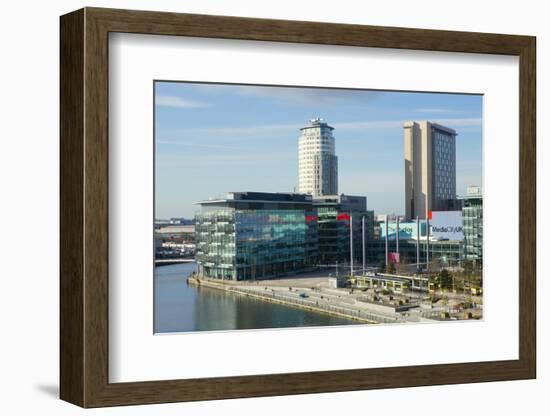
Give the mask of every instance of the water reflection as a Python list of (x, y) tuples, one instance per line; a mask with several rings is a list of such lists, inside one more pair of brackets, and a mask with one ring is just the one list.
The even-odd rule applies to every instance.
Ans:
[(239, 295), (208, 288), (187, 285), (186, 279), (196, 268), (196, 264), (186, 263), (155, 268), (155, 300), (154, 305), (155, 311), (155, 333), (198, 331), (248, 329), (297, 327), (358, 324), (356, 321), (329, 316), (282, 305), (275, 304)]

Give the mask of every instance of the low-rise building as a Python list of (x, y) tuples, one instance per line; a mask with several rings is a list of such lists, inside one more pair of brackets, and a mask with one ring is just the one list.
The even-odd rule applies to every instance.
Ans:
[[(425, 237), (418, 242), (419, 264), (425, 264), (428, 257), (428, 250), (430, 262), (438, 262), (442, 267), (446, 267), (459, 265), (463, 258), (463, 241), (459, 240), (432, 240), (428, 243)], [(417, 243), (416, 239), (399, 239), (399, 263), (409, 264), (413, 263), (417, 263)], [(385, 263), (385, 239), (369, 241), (367, 247), (367, 263), (375, 265)], [(388, 250), (389, 254), (397, 252), (397, 247), (395, 238), (389, 242)]]

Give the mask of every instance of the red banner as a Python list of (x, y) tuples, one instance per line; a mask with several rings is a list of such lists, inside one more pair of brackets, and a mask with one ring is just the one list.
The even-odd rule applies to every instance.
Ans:
[(400, 261), (400, 254), (397, 252), (390, 252), (388, 255), (388, 261), (391, 263), (399, 263)]
[(346, 213), (342, 213), (337, 216), (337, 220), (343, 220), (350, 221), (350, 215)]

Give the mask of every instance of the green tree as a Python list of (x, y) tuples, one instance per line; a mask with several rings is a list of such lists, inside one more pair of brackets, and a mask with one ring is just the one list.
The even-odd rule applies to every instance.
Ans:
[(396, 268), (395, 263), (391, 262), (392, 263), (389, 263), (387, 268), (387, 272), (391, 274), (395, 274), (396, 272)]
[(430, 275), (428, 278), (429, 286), (431, 286), (436, 290), (440, 288), (440, 281), (439, 276), (435, 275)]
[(385, 273), (386, 271), (386, 266), (384, 261), (382, 260), (379, 264), (378, 268), (378, 272), (381, 273)]
[(438, 275), (437, 275), (439, 286), (443, 289), (452, 289), (453, 281), (453, 277), (451, 273), (446, 269), (442, 269)]
[(473, 272), (473, 262), (468, 260), (464, 262), (463, 267), (464, 273), (466, 276), (470, 276)]

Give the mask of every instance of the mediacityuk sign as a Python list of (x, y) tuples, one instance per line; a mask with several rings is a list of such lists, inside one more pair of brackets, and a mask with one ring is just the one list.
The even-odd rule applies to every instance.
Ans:
[(463, 240), (463, 228), (462, 211), (433, 211), (431, 220), (430, 221), (431, 236), (435, 238), (450, 240)]

